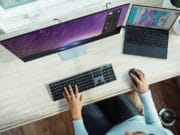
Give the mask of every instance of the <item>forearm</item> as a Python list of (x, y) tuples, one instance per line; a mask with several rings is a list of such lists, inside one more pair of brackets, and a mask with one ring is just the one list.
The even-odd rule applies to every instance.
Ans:
[(148, 91), (142, 94), (140, 94), (140, 96), (142, 100), (144, 106), (144, 110), (145, 120), (147, 124), (155, 125), (158, 126), (162, 126), (160, 120), (158, 116), (158, 114), (155, 107), (152, 97), (150, 90), (148, 90)]
[(73, 124), (75, 132), (75, 135), (88, 135), (87, 130), (86, 130), (82, 119), (78, 120), (73, 120)]

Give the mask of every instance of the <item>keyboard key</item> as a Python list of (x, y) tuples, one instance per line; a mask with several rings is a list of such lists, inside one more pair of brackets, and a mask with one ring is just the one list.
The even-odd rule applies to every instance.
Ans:
[(130, 44), (143, 45), (158, 47), (162, 47), (167, 48), (168, 44), (168, 33), (169, 32), (165, 31), (150, 29), (143, 29), (132, 27), (134, 28), (128, 27), (126, 30), (127, 40)]

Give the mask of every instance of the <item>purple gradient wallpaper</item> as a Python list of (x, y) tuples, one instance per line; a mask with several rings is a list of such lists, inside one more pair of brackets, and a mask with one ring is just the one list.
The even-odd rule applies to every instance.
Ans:
[(102, 32), (105, 24), (108, 13), (118, 9), (121, 11), (119, 17), (116, 27), (120, 27), (123, 23), (127, 12), (129, 7), (129, 4), (125, 4), (127, 5), (124, 5), (107, 10), (103, 11), (90, 15), (86, 16), (76, 19), (60, 24), (32, 32), (5, 40), (0, 42), (2, 45), (12, 52), (17, 56), (22, 59), (25, 57), (31, 56), (36, 54), (40, 54), (40, 53), (54, 50), (58, 50), (60, 51), (77, 46), (81, 43), (86, 41), (88, 39), (96, 36), (101, 35)]

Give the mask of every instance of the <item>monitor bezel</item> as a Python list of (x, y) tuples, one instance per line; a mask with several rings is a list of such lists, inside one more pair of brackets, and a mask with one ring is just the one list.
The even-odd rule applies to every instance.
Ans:
[(84, 43), (80, 44), (70, 47), (66, 48), (68, 49), (61, 50), (55, 49), (47, 51), (46, 51), (39, 53), (31, 55), (21, 58), (19, 59), (21, 59), (25, 62), (26, 62), (40, 58), (45, 56), (59, 52), (65, 51), (71, 49), (72, 49), (79, 46), (84, 45), (85, 45), (90, 42), (96, 41), (104, 38), (107, 37), (117, 34), (120, 32), (121, 27), (117, 27), (116, 31), (115, 31), (112, 33), (108, 35), (103, 36), (99, 35), (102, 37), (97, 36), (93, 37), (92, 38), (91, 40)]
[[(156, 7), (144, 5), (132, 4), (128, 17), (126, 24), (126, 26), (137, 27), (142, 28), (146, 28), (160, 30), (164, 30), (169, 31), (172, 27), (176, 20), (180, 14), (180, 10), (176, 9), (164, 8), (160, 7)], [(147, 7), (160, 9), (169, 10), (175, 11), (179, 11), (179, 15), (176, 16), (175, 20), (174, 20), (169, 28), (169, 29), (155, 28), (151, 27), (141, 26), (132, 25), (128, 24), (128, 21), (133, 7), (134, 6)]]
[[(99, 35), (99, 36), (92, 37), (92, 40), (91, 41), (87, 41), (86, 43), (76, 45), (76, 46), (69, 47), (63, 50), (58, 50), (58, 48), (46, 51), (45, 51), (38, 53), (23, 57), (20, 57), (15, 54), (17, 53), (15, 53), (9, 48), (5, 45), (2, 44), (3, 41), (12, 39), (13, 38), (14, 38), (28, 34), (41, 30), (46, 29), (53, 27), (55, 27), (59, 25), (64, 25), (62, 24), (68, 23), (72, 21), (80, 19), (86, 17), (97, 14), (103, 12), (109, 11), (114, 9), (123, 7), (124, 6), (128, 6), (128, 10), (129, 9), (130, 3), (126, 3), (126, 4), (121, 5), (111, 8), (90, 14), (83, 16), (82, 16), (78, 18), (74, 18), (70, 20), (60, 23), (50, 26), (40, 29), (36, 30), (26, 33), (21, 34), (17, 36), (5, 39), (1, 41), (0, 42), (3, 46), (7, 49), (17, 57), (23, 61), (26, 62), (40, 58), (45, 56), (59, 52), (68, 50), (69, 49), (83, 45), (85, 45), (90, 42), (98, 40), (103, 38), (108, 37), (112, 35), (118, 34), (120, 32), (121, 28), (121, 26), (119, 27), (117, 27), (116, 31), (113, 32), (108, 35), (103, 36)], [(126, 14), (127, 15), (128, 11)]]

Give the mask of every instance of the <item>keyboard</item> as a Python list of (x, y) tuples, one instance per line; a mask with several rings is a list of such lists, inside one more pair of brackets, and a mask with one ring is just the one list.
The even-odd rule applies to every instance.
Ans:
[(167, 48), (168, 44), (168, 31), (162, 30), (158, 30), (146, 28), (139, 28), (131, 27), (127, 27), (126, 32), (127, 37), (126, 41), (131, 44), (142, 45), (152, 46), (156, 47), (160, 47)]
[(70, 77), (56, 82), (49, 84), (49, 88), (50, 90), (54, 101), (64, 98), (63, 94), (64, 90), (64, 87), (67, 87), (69, 84), (73, 86), (73, 88), (76, 83), (78, 85), (79, 89), (80, 92), (96, 87), (101, 85), (106, 84), (115, 80), (116, 80), (116, 76), (115, 75), (111, 64), (106, 64), (108, 65), (104, 65), (86, 72)]

